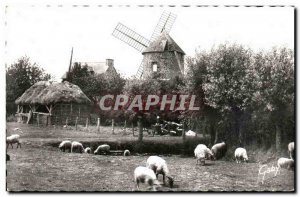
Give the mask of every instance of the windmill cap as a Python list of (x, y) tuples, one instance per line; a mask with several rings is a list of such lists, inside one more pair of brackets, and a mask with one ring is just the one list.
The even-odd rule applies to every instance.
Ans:
[(141, 53), (144, 55), (146, 53), (160, 52), (169, 51), (176, 51), (185, 55), (185, 53), (178, 45), (170, 36), (169, 34), (164, 31), (154, 40), (154, 41), (150, 43), (150, 45)]

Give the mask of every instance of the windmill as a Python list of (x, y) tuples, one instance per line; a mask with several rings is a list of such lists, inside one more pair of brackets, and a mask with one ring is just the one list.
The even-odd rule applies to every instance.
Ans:
[(159, 73), (162, 78), (168, 79), (173, 77), (178, 76), (183, 74), (184, 66), (184, 57), (185, 53), (175, 42), (170, 36), (169, 33), (175, 21), (176, 17), (173, 13), (164, 11), (160, 18), (150, 39), (147, 39), (124, 25), (120, 23), (118, 23), (112, 34), (115, 37), (121, 40), (137, 50), (144, 56), (142, 61), (135, 76), (137, 78), (145, 78), (149, 76), (154, 72)]

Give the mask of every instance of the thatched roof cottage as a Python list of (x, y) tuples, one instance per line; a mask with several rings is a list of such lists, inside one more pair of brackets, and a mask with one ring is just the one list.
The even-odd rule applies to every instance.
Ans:
[(24, 92), (22, 96), (18, 98), (15, 102), (18, 106), (17, 115), (19, 117), (19, 121), (25, 121), (29, 123), (37, 122), (39, 124), (44, 124), (48, 125), (55, 124), (64, 124), (73, 122), (77, 119), (78, 122), (85, 122), (86, 118), (90, 116), (91, 103), (90, 99), (86, 96), (78, 86), (70, 83), (66, 81), (61, 83), (55, 82), (40, 81), (36, 83)]

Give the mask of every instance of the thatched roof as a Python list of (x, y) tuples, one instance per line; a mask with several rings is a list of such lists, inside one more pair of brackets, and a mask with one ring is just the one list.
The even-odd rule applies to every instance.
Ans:
[(57, 103), (61, 102), (62, 103), (72, 103), (85, 104), (89, 104), (91, 103), (90, 99), (86, 96), (78, 86), (70, 83), (66, 81), (61, 83), (55, 82), (40, 81), (36, 83), (24, 92), (22, 96), (18, 98), (15, 102), (17, 104), (38, 104), (45, 105)]
[(158, 37), (152, 42), (150, 44), (142, 53), (142, 54), (146, 53), (157, 52), (172, 51), (176, 51), (180, 53), (185, 54), (184, 52), (170, 36), (168, 33), (164, 32), (162, 32), (159, 37)]

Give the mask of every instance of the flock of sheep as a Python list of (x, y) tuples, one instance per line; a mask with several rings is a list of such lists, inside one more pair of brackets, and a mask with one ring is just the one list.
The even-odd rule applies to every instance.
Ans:
[[(165, 160), (158, 156), (151, 156), (147, 159), (146, 166), (138, 166), (134, 171), (134, 180), (136, 184), (137, 189), (139, 190), (139, 184), (144, 183), (148, 184), (153, 191), (156, 191), (159, 186), (160, 188), (160, 183), (158, 180), (158, 175), (161, 174), (163, 175), (163, 183), (168, 186), (172, 188), (173, 187), (174, 179), (170, 174), (167, 164)], [(227, 150), (227, 146), (224, 142), (215, 144), (210, 150), (205, 144), (200, 144), (195, 148), (194, 153), (196, 160), (196, 165), (200, 164), (205, 165), (205, 159), (216, 160), (221, 158), (226, 155)], [(59, 146), (60, 150), (65, 152), (67, 149), (70, 152), (87, 153), (91, 153), (90, 147), (84, 148), (82, 144), (76, 141), (72, 142), (68, 140), (61, 142)], [(294, 142), (290, 142), (288, 146), (288, 150), (291, 158), (280, 158), (277, 163), (279, 168), (285, 168), (290, 169), (294, 167)], [(241, 147), (237, 147), (234, 153), (234, 157), (237, 163), (246, 162), (249, 160), (246, 149)], [(110, 151), (110, 147), (107, 143), (102, 145), (98, 146), (94, 153), (95, 154), (108, 154)], [(123, 154), (125, 156), (129, 156), (131, 151), (125, 150)]]
[[(141, 166), (137, 167), (134, 171), (134, 180), (136, 184), (137, 189), (139, 190), (139, 184), (144, 183), (148, 184), (155, 192), (160, 185), (158, 178), (159, 173), (163, 175), (163, 183), (168, 186), (172, 188), (173, 186), (174, 178), (170, 174), (167, 164), (165, 160), (158, 156), (151, 156), (147, 159), (146, 166)], [(224, 142), (213, 145), (210, 150), (206, 145), (202, 144), (197, 145), (194, 151), (194, 154), (196, 158), (196, 165), (200, 164), (205, 165), (205, 159), (216, 160), (221, 158), (226, 155), (227, 146)], [(65, 140), (59, 144), (59, 149), (64, 152), (68, 151), (72, 153), (91, 153), (91, 148), (89, 147), (84, 148), (81, 142)], [(278, 169), (283, 168), (290, 169), (294, 168), (294, 159), (295, 155), (294, 142), (288, 143), (288, 150), (290, 158), (285, 158), (283, 157), (278, 159), (277, 163)], [(238, 147), (234, 153), (234, 157), (237, 163), (246, 162), (249, 160), (247, 154), (246, 148)], [(17, 148), (20, 146), (21, 149), (20, 134), (14, 134), (7, 137), (6, 142), (8, 148), (10, 144), (13, 149), (13, 144), (17, 144)], [(101, 144), (94, 152), (94, 154), (110, 154), (110, 146), (107, 144)], [(125, 150), (123, 153), (124, 156), (129, 156), (131, 151)], [(13, 130), (23, 132), (17, 128)], [(6, 158), (10, 157), (7, 153)]]

